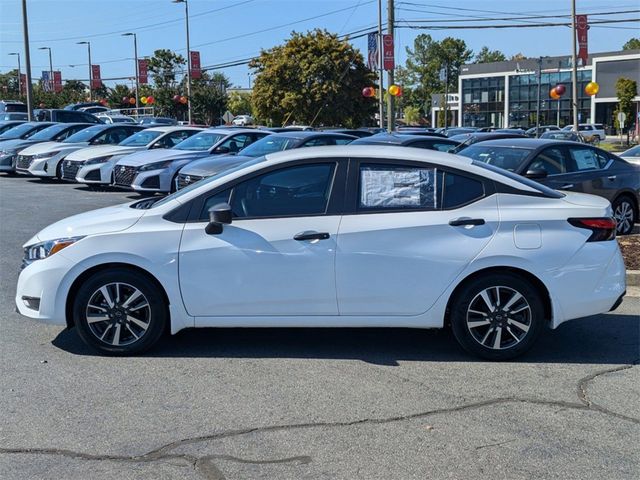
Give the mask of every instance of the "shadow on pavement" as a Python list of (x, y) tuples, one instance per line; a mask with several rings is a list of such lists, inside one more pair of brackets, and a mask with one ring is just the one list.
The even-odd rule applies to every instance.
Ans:
[[(326, 359), (356, 359), (379, 365), (395, 366), (400, 361), (455, 362), (478, 362), (477, 358), (466, 353), (459, 347), (450, 330), (382, 329), (248, 329), (211, 328), (186, 330), (163, 339), (160, 344), (144, 355), (148, 357), (221, 358), (303, 358)], [(638, 316), (605, 314), (562, 324), (556, 331), (546, 330), (532, 350), (516, 361), (527, 363), (577, 363), (600, 364), (629, 364), (637, 360), (640, 355), (640, 333)], [(92, 356), (96, 354), (82, 343), (74, 330), (64, 330), (53, 340), (53, 345), (72, 354)]]

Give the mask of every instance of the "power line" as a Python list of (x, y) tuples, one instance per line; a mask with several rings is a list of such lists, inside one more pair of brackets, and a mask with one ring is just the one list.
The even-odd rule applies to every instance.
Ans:
[[(422, 29), (431, 30), (451, 30), (474, 29), (496, 29), (519, 28), (533, 28), (544, 27), (567, 26), (571, 26), (571, 22), (550, 22), (546, 23), (527, 23), (523, 24), (489, 25), (451, 25), (447, 26), (439, 25), (407, 25), (403, 26), (399, 25), (398, 28)], [(635, 18), (631, 19), (621, 19), (594, 21), (589, 22), (589, 26), (596, 26), (601, 24), (622, 23), (640, 22), (640, 18)]]
[[(532, 20), (550, 18), (570, 18), (570, 15), (537, 15), (539, 16), (517, 17), (495, 18), (478, 18), (476, 17), (460, 19), (444, 19), (440, 20), (436, 19), (408, 19), (408, 21), (420, 23), (440, 23), (445, 22), (449, 23), (460, 22), (481, 22), (489, 20), (494, 21), (508, 21), (517, 20), (521, 21), (528, 20)], [(599, 16), (623, 14), (635, 13), (639, 13), (640, 9), (636, 9), (634, 10), (629, 10), (613, 12), (593, 13), (587, 15), (591, 16)], [(594, 23), (590, 21), (589, 23)]]

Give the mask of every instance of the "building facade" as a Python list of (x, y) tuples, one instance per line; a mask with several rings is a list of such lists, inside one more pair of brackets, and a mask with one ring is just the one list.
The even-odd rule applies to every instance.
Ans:
[[(448, 107), (454, 112), (458, 126), (493, 127), (501, 128), (518, 127), (528, 128), (536, 125), (538, 90), (538, 73), (540, 69), (540, 124), (564, 126), (572, 122), (571, 94), (572, 90), (571, 57), (564, 56), (480, 64), (463, 65), (459, 76), (458, 93), (459, 103)], [(578, 106), (580, 123), (601, 123), (612, 129), (614, 121), (614, 112), (617, 108), (616, 81), (622, 77), (633, 79), (640, 85), (640, 50), (623, 51), (591, 54), (587, 65), (578, 67)], [(567, 91), (558, 101), (549, 96), (550, 90), (558, 84), (564, 85)], [(584, 87), (591, 81), (597, 82), (600, 88), (598, 94), (589, 97), (584, 91)], [(438, 112), (443, 106), (434, 104), (432, 111), (432, 122), (436, 125)], [(637, 107), (640, 102), (640, 94), (634, 98)]]

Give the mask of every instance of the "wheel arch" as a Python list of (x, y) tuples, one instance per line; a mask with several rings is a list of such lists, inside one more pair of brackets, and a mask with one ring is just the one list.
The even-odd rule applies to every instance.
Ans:
[(634, 222), (640, 222), (640, 206), (638, 202), (638, 199), (631, 190), (622, 190), (614, 197), (611, 203), (612, 206), (617, 201), (622, 198), (626, 198), (630, 199), (635, 207), (635, 215)]
[(479, 277), (492, 273), (498, 274), (511, 273), (519, 276), (530, 282), (539, 293), (543, 303), (545, 319), (550, 325), (553, 319), (553, 308), (552, 299), (549, 291), (545, 284), (535, 275), (530, 272), (520, 268), (511, 266), (492, 266), (472, 272), (459, 282), (450, 295), (447, 304), (445, 312), (445, 324), (450, 326), (450, 319), (449, 319), (451, 304), (464, 286), (471, 281)]
[[(75, 325), (73, 318), (73, 304), (75, 300), (79, 286), (87, 279), (93, 275), (100, 272), (116, 268), (125, 269), (138, 273), (148, 278), (158, 289), (161, 293), (165, 301), (168, 314), (170, 311), (169, 307), (170, 305), (169, 297), (165, 289), (155, 276), (148, 271), (136, 265), (120, 262), (110, 262), (92, 266), (77, 276), (70, 286), (66, 300), (65, 307), (65, 317), (67, 328), (73, 328)], [(171, 324), (170, 320), (167, 325)]]

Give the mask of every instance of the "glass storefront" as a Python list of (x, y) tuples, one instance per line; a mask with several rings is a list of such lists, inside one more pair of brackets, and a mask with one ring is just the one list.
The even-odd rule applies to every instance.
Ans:
[(502, 127), (504, 116), (504, 107), (505, 77), (502, 76), (498, 77), (492, 77), (462, 80), (462, 126), (488, 127), (491, 126)]

